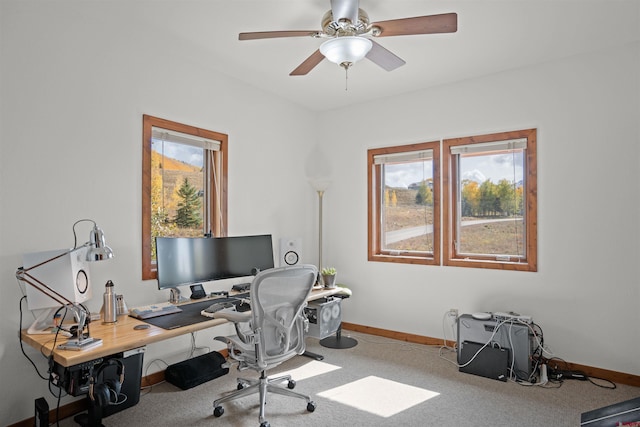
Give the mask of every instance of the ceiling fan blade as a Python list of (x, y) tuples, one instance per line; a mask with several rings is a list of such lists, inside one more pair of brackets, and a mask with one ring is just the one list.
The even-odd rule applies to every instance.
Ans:
[(387, 71), (392, 71), (401, 66), (406, 64), (406, 62), (379, 44), (372, 40), (372, 48), (365, 57), (381, 67)]
[(353, 23), (356, 23), (358, 18), (359, 0), (331, 0), (331, 6), (333, 18), (334, 21), (338, 21), (341, 19), (347, 19)]
[(275, 31), (255, 32), (239, 33), (239, 40), (244, 40), (265, 39), (274, 38), (297, 37), (301, 37), (312, 36), (318, 32), (315, 30), (304, 31)]
[(381, 32), (378, 37), (422, 34), (451, 33), (457, 31), (457, 13), (448, 13), (446, 14), (433, 15), (391, 20), (378, 22), (371, 24), (380, 28)]
[(306, 75), (324, 59), (324, 54), (323, 56), (319, 49), (310, 56), (304, 61), (294, 70), (290, 74), (290, 76)]

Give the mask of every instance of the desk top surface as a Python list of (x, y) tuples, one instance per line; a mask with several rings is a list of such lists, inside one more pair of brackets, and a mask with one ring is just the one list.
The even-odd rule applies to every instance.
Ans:
[[(91, 322), (90, 327), (90, 336), (102, 339), (102, 345), (90, 349), (77, 351), (56, 349), (57, 345), (65, 342), (67, 338), (60, 336), (55, 342), (55, 334), (37, 334), (31, 335), (27, 333), (26, 329), (21, 331), (21, 340), (39, 350), (46, 356), (53, 354), (54, 360), (63, 366), (70, 366), (140, 347), (153, 343), (226, 323), (225, 319), (210, 319), (203, 316), (204, 321), (194, 324), (172, 329), (165, 329), (151, 325), (145, 322), (126, 315), (120, 315), (115, 324), (104, 325), (99, 321)], [(310, 301), (334, 295), (340, 292), (340, 288), (322, 288), (313, 290), (308, 299)], [(149, 325), (147, 329), (134, 330), (135, 325)]]

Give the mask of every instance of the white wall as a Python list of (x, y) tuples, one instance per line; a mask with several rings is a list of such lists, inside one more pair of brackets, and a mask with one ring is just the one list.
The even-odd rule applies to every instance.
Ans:
[[(316, 260), (316, 195), (306, 179), (307, 161), (312, 153), (315, 115), (209, 69), (203, 69), (189, 57), (189, 47), (177, 40), (152, 38), (138, 25), (139, 11), (114, 11), (40, 2), (34, 6), (2, 7), (0, 137), (0, 275), (3, 279), (0, 306), (0, 359), (5, 387), (0, 388), (0, 419), (3, 425), (33, 416), (33, 399), (44, 395), (53, 409), (56, 402), (47, 390), (47, 382), (40, 380), (18, 346), (20, 289), (14, 277), (23, 253), (73, 246), (72, 223), (81, 218), (92, 218), (104, 229), (108, 243), (114, 251), (115, 259), (91, 265), (94, 297), (88, 305), (91, 310), (99, 311), (105, 282), (110, 278), (131, 307), (168, 299), (167, 291), (158, 291), (156, 281), (141, 281), (141, 190), (142, 114), (152, 115), (229, 134), (229, 235), (272, 233), (277, 254), (279, 237), (303, 237), (303, 260)], [(170, 364), (186, 358), (190, 343), (188, 336), (149, 346), (144, 371), (145, 375), (166, 367), (163, 363), (147, 364), (158, 357)], [(231, 332), (220, 327), (213, 331), (197, 333), (197, 345), (214, 347), (212, 336)], [(46, 360), (28, 346), (25, 350), (45, 374)], [(87, 223), (77, 226), (80, 244), (88, 239), (90, 227)], [(34, 320), (27, 311), (24, 325)], [(172, 61), (158, 61), (162, 56)]]
[[(443, 313), (453, 307), (464, 313), (483, 311), (514, 311), (532, 316), (544, 331), (545, 342), (559, 358), (587, 365), (640, 375), (640, 334), (639, 230), (640, 206), (638, 199), (639, 191), (640, 47), (636, 44), (476, 79), (323, 114), (319, 119), (332, 125), (323, 141), (334, 162), (333, 185), (325, 194), (325, 265), (336, 265), (340, 280), (351, 287), (355, 296), (344, 303), (344, 317), (351, 323), (441, 338)], [(370, 148), (519, 129), (538, 128), (538, 273), (534, 273), (367, 262), (367, 213), (366, 150)]]
[[(142, 11), (127, 3), (116, 13), (96, 2), (88, 9), (40, 2), (6, 2), (0, 9), (0, 274), (3, 279), (0, 303), (0, 360), (5, 386), (0, 389), (0, 419), (7, 424), (31, 417), (34, 399), (45, 395), (52, 408), (56, 403), (18, 348), (19, 290), (13, 276), (23, 253), (73, 245), (71, 226), (76, 219), (93, 218), (103, 228), (117, 258), (91, 267), (96, 295), (110, 278), (131, 306), (166, 299), (153, 281), (140, 281), (140, 240), (141, 132), (142, 114), (149, 114), (230, 134), (229, 234), (272, 233), (275, 237), (302, 236), (304, 260), (316, 261), (317, 199), (306, 180), (322, 157), (329, 160), (333, 183), (325, 195), (325, 263), (337, 266), (340, 277), (356, 294), (344, 303), (345, 321), (441, 338), (443, 311), (513, 310), (532, 315), (545, 331), (546, 344), (566, 360), (639, 375), (637, 356), (639, 337), (638, 226), (639, 61), (637, 44), (429, 90), (325, 114), (313, 114), (201, 66), (190, 57), (191, 47), (177, 39), (152, 37), (139, 25)], [(366, 259), (366, 148), (521, 128), (538, 127), (539, 219), (539, 273), (523, 273), (370, 263)], [(161, 357), (170, 364), (184, 356), (190, 341), (185, 337), (150, 346), (145, 362)], [(319, 123), (334, 123), (330, 139), (316, 133)], [(47, 365), (35, 350), (25, 348), (43, 372)], [(198, 345), (211, 345), (212, 332), (198, 334)], [(157, 371), (163, 365), (145, 366), (145, 373)], [(93, 309), (99, 309), (100, 297), (88, 304)], [(89, 229), (80, 228), (80, 239), (85, 239)]]

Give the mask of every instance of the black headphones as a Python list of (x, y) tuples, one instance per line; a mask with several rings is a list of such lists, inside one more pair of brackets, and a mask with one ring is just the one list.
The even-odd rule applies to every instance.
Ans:
[[(117, 358), (113, 358), (106, 361), (101, 364), (94, 375), (92, 374), (90, 378), (89, 395), (90, 399), (98, 404), (98, 406), (102, 407), (110, 405), (116, 405), (121, 402), (118, 402), (124, 377), (124, 366), (122, 361)], [(110, 378), (101, 383), (97, 383), (100, 376), (108, 366), (116, 366), (118, 379)]]

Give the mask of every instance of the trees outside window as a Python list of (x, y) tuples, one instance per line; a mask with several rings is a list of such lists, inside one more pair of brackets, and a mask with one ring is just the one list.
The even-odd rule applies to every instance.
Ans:
[[(536, 129), (516, 131), (451, 139), (433, 142), (368, 150), (368, 182), (369, 192), (368, 215), (368, 258), (372, 261), (398, 262), (529, 271), (537, 271), (537, 222)], [(439, 249), (442, 245), (443, 251), (442, 262)]]
[(177, 195), (180, 199), (174, 220), (175, 224), (179, 227), (197, 229), (202, 226), (202, 204), (200, 198), (199, 191), (194, 187), (190, 185), (188, 178), (184, 177), (183, 182), (177, 192)]

